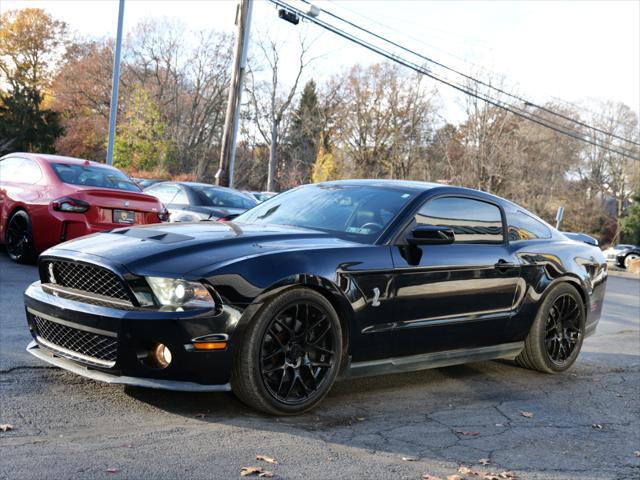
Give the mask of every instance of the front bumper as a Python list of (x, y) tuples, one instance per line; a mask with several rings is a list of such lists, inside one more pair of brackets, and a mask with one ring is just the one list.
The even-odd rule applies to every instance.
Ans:
[(116, 375), (101, 371), (92, 369), (67, 359), (57, 356), (49, 350), (40, 347), (34, 339), (27, 347), (27, 352), (44, 361), (50, 364), (84, 377), (111, 384), (118, 384), (148, 388), (178, 391), (203, 392), (221, 392), (232, 391), (229, 383), (218, 385), (207, 385), (185, 381), (166, 380), (134, 377), (122, 375)]
[[(26, 290), (24, 297), (29, 327), (36, 345), (29, 344), (28, 351), (44, 361), (96, 380), (155, 388), (196, 391), (224, 391), (229, 389), (232, 355), (232, 335), (243, 313), (227, 305), (218, 311), (203, 309), (184, 311), (163, 311), (140, 308), (122, 309), (116, 306), (91, 304), (46, 292), (38, 281)], [(109, 336), (117, 340), (117, 354), (108, 365), (67, 351), (47, 343), (38, 333), (38, 327), (34, 316), (58, 322), (65, 328)], [(160, 342), (170, 348), (173, 359), (165, 369), (153, 368), (141, 360), (141, 352)], [(193, 347), (193, 340), (208, 335), (222, 335), (229, 339), (226, 350), (197, 351)]]

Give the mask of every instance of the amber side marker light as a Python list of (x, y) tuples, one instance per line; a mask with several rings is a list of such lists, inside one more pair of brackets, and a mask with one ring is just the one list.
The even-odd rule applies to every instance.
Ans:
[(221, 350), (226, 349), (227, 345), (227, 342), (198, 342), (193, 344), (194, 348), (197, 350)]

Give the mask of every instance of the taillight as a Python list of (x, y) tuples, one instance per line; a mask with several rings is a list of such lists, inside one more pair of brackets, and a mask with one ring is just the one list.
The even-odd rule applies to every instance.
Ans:
[(165, 222), (169, 221), (170, 214), (169, 212), (164, 205), (163, 205), (161, 210), (158, 213), (158, 217), (161, 222)]
[(228, 216), (224, 216), (217, 219), (218, 222), (226, 222), (231, 221), (232, 218)]
[(62, 197), (51, 202), (52, 208), (57, 211), (78, 213), (82, 213), (88, 211), (90, 207), (90, 204), (84, 201), (70, 197)]

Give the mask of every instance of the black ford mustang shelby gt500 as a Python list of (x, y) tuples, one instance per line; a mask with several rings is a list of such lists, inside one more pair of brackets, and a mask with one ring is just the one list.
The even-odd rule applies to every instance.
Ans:
[(45, 252), (39, 259), (40, 281), (31, 285), (25, 294), (28, 323), (34, 339), (27, 350), (50, 363), (85, 376), (107, 382), (177, 390), (232, 391), (248, 405), (273, 414), (295, 414), (312, 408), (325, 396), (338, 376), (349, 377), (421, 369), (496, 358), (514, 358), (519, 365), (549, 373), (564, 371), (575, 362), (584, 338), (594, 332), (600, 317), (607, 275), (605, 258), (598, 248), (568, 239), (546, 223), (509, 201), (474, 190), (419, 182), (356, 180), (303, 186), (270, 199), (228, 223), (171, 224), (119, 229), (66, 242)]

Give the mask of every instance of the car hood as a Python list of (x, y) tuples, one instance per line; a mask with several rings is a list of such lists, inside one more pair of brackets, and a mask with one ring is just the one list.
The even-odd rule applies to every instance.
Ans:
[(138, 275), (175, 276), (186, 276), (193, 271), (197, 273), (210, 272), (221, 266), (246, 258), (275, 252), (295, 250), (357, 246), (362, 244), (346, 241), (320, 231), (284, 226), (243, 224), (232, 222), (199, 222), (193, 223), (160, 224), (119, 229), (83, 237), (63, 243), (44, 252), (43, 256), (63, 256), (91, 261), (91, 257), (97, 257), (100, 263), (115, 263)]

